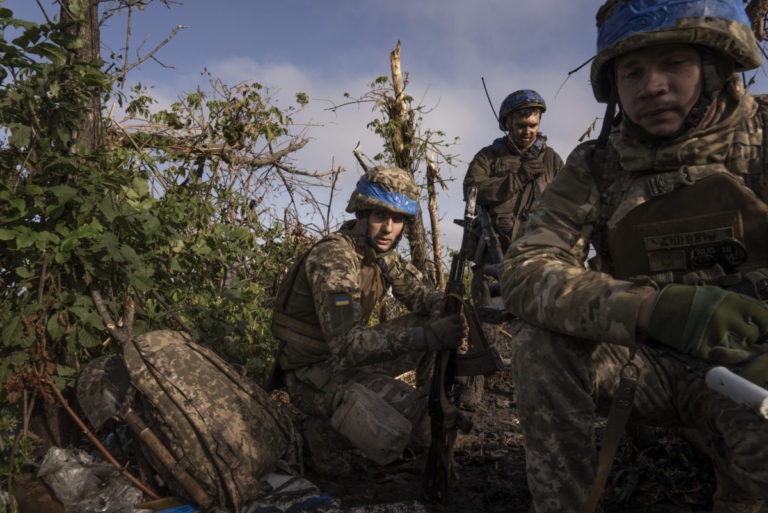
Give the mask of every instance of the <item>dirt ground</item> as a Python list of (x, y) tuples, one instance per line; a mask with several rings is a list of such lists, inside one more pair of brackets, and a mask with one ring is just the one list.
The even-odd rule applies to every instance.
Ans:
[[(457, 438), (454, 455), (459, 477), (458, 483), (451, 489), (446, 505), (432, 504), (422, 499), (423, 459), (390, 465), (382, 469), (362, 458), (353, 462), (353, 471), (346, 477), (334, 477), (308, 473), (306, 477), (337, 499), (345, 509), (374, 504), (411, 502), (421, 509), (398, 509), (398, 511), (419, 511), (464, 513), (527, 512), (530, 505), (530, 498), (525, 479), (525, 461), (523, 440), (515, 410), (515, 392), (510, 371), (504, 370), (487, 379), (483, 401), (465, 413), (473, 424), (473, 430)], [(714, 480), (710, 461), (674, 432), (663, 430), (632, 427), (621, 445), (606, 488), (604, 505), (606, 513), (621, 512), (687, 513), (711, 511)]]

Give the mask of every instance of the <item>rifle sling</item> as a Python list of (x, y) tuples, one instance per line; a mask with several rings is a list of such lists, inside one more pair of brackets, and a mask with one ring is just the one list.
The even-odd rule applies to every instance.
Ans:
[[(635, 353), (632, 348), (629, 359), (622, 369), (620, 383), (612, 402), (598, 458), (598, 466), (595, 479), (584, 506), (583, 513), (594, 513), (605, 486), (616, 452), (634, 403), (634, 397), (637, 385), (637, 369), (632, 362)], [(632, 367), (635, 371), (635, 376), (625, 375), (624, 370)]]

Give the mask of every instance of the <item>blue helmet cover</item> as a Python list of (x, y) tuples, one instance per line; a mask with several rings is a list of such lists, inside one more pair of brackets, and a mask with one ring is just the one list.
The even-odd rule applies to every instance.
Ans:
[(741, 0), (630, 0), (619, 5), (610, 17), (599, 27), (597, 44), (598, 53), (615, 43), (636, 33), (648, 32), (674, 26), (679, 18), (711, 17), (735, 21), (751, 27), (751, 23)]
[(535, 91), (528, 89), (523, 89), (517, 94), (508, 96), (503, 102), (500, 108), (500, 113), (524, 103), (528, 103), (545, 104), (544, 99)]
[(403, 194), (391, 192), (363, 177), (358, 180), (355, 191), (356, 192), (363, 195), (383, 202), (412, 216), (418, 215), (418, 202), (409, 198)]

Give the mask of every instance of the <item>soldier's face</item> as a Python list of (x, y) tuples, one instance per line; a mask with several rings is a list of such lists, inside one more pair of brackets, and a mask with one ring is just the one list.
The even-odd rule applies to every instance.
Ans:
[(389, 251), (403, 230), (406, 219), (404, 215), (383, 210), (373, 210), (368, 217), (368, 221), (369, 235), (372, 243), (379, 251)]
[(671, 44), (650, 47), (627, 53), (616, 59), (616, 82), (619, 97), (623, 111), (631, 120), (653, 135), (662, 136), (671, 135), (680, 129), (686, 117), (699, 98), (702, 89), (701, 70), (701, 56), (695, 48), (689, 45)]
[(510, 132), (513, 142), (519, 149), (524, 150), (531, 146), (536, 139), (536, 135), (540, 125), (540, 113), (536, 112), (527, 116), (523, 116), (518, 112), (513, 112), (510, 124)]

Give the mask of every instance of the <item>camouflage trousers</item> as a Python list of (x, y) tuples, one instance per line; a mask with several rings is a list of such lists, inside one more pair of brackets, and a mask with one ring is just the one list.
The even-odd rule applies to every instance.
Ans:
[[(354, 368), (337, 368), (332, 361), (322, 362), (286, 373), (286, 387), (293, 404), (306, 414), (329, 422), (346, 391), (355, 386), (361, 385), (376, 395), (392, 407), (410, 423), (412, 434), (412, 446), (423, 447), (428, 441), (425, 432), (425, 426), (429, 383), (434, 365), (434, 353), (413, 352), (403, 353), (398, 359), (380, 362)], [(418, 326), (427, 321), (428, 317), (415, 314), (409, 314), (378, 325), (373, 329), (384, 330)], [(404, 373), (415, 370), (415, 384), (410, 384), (395, 377)]]
[[(516, 321), (509, 327), (515, 335), (512, 353), (512, 362), (516, 385), (518, 414), (525, 440), (527, 478), (536, 513), (581, 511), (596, 473), (595, 422), (597, 415), (606, 416), (618, 386), (620, 369), (628, 360), (629, 348), (570, 337)], [(640, 348), (633, 361), (639, 369), (639, 379), (630, 421), (647, 425), (684, 428), (712, 458), (718, 483), (714, 512), (741, 511), (762, 511), (759, 505), (768, 498), (768, 422), (707, 387), (703, 379), (671, 359), (661, 357), (651, 349)]]

